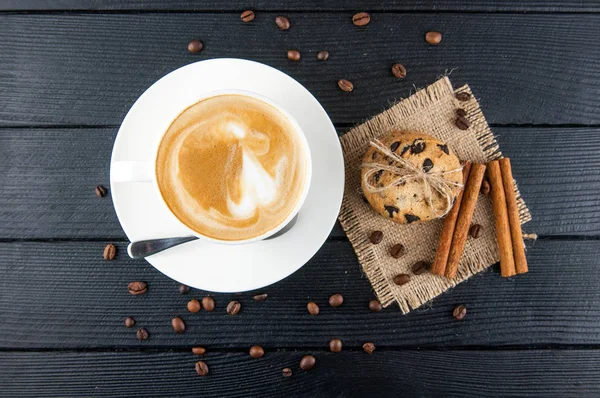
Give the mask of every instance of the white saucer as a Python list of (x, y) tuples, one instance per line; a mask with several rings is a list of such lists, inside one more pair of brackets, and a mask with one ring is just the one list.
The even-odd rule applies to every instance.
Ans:
[[(115, 161), (150, 161), (153, 155), (152, 143), (163, 133), (179, 112), (195, 102), (206, 93), (219, 90), (236, 89), (252, 91), (271, 99), (283, 107), (298, 121), (308, 140), (313, 162), (313, 175), (310, 189), (295, 226), (285, 234), (274, 239), (245, 245), (223, 245), (197, 240), (146, 258), (154, 267), (172, 279), (195, 288), (216, 292), (237, 292), (257, 289), (274, 283), (288, 276), (300, 268), (316, 253), (326, 240), (338, 216), (343, 195), (344, 177), (343, 155), (337, 134), (331, 121), (322, 107), (309, 91), (291, 77), (271, 67), (251, 61), (238, 59), (213, 59), (184, 66), (170, 73), (152, 85), (134, 104), (123, 121), (115, 141), (111, 162), (111, 170)], [(163, 237), (184, 236), (188, 235), (173, 216), (162, 206), (150, 182), (115, 183), (111, 171), (111, 193), (117, 215), (126, 235), (131, 241)]]

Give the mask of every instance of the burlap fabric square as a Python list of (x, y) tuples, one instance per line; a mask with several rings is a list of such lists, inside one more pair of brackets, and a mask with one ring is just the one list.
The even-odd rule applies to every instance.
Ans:
[[(485, 163), (503, 156), (474, 95), (467, 101), (459, 101), (454, 94), (461, 92), (472, 93), (467, 85), (454, 90), (449, 79), (445, 77), (351, 130), (341, 138), (345, 161), (346, 179), (344, 198), (339, 219), (358, 257), (360, 263), (382, 305), (387, 306), (396, 301), (404, 314), (419, 307), (450, 288), (499, 261), (491, 202), (488, 196), (480, 195), (472, 222), (482, 225), (482, 235), (477, 239), (468, 240), (462, 257), (456, 279), (452, 280), (428, 273), (413, 276), (409, 269), (416, 262), (422, 260), (433, 262), (443, 220), (436, 220), (420, 224), (399, 225), (375, 213), (361, 197), (360, 168), (362, 157), (372, 140), (386, 135), (394, 129), (418, 131), (438, 138), (447, 143), (462, 161)], [(457, 108), (464, 108), (472, 125), (466, 131), (458, 129), (454, 123)], [(530, 220), (531, 216), (515, 185), (522, 224)], [(398, 243), (404, 244), (407, 253), (399, 259), (392, 258), (389, 252), (391, 247)], [(381, 230), (384, 234), (384, 240), (378, 245), (371, 244), (368, 238), (373, 230)], [(401, 273), (411, 274), (410, 282), (402, 286), (393, 284), (393, 277)]]

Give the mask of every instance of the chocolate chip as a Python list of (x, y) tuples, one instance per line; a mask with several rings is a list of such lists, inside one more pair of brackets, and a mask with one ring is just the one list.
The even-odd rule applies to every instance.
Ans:
[(228, 314), (232, 315), (236, 315), (240, 312), (241, 308), (241, 304), (237, 301), (231, 301), (227, 306), (226, 310)]
[(307, 309), (310, 315), (315, 316), (319, 314), (319, 307), (316, 303), (312, 302), (309, 302), (307, 305)]
[(329, 305), (333, 307), (337, 307), (341, 305), (342, 304), (344, 300), (342, 295), (338, 293), (333, 295), (329, 298)]
[(197, 347), (193, 347), (192, 349), (192, 353), (195, 355), (204, 355), (206, 351), (207, 350), (203, 347), (199, 346)]
[(370, 355), (374, 352), (376, 348), (374, 344), (371, 342), (367, 342), (363, 344), (363, 349), (366, 353)]
[(474, 239), (480, 238), (479, 237), (481, 233), (482, 227), (482, 226), (478, 224), (473, 224), (469, 229), (469, 235)]
[(184, 322), (181, 318), (176, 316), (177, 317), (172, 318), (171, 323), (175, 333), (179, 334), (184, 333), (186, 327)]
[(383, 308), (381, 304), (378, 300), (372, 300), (370, 301), (369, 302), (369, 309), (373, 312), (378, 312), (382, 311)]
[(202, 306), (205, 310), (210, 312), (214, 310), (215, 306), (215, 302), (213, 298), (209, 296), (207, 296), (202, 299)]
[(116, 247), (112, 244), (107, 244), (104, 249), (103, 256), (104, 259), (107, 260), (112, 260), (115, 258), (116, 254)]
[(267, 299), (268, 295), (265, 293), (263, 294), (258, 294), (253, 297), (254, 300), (259, 302), (264, 301)]
[(390, 249), (390, 253), (393, 258), (397, 259), (404, 255), (405, 251), (405, 249), (403, 245), (401, 244), (396, 244)]
[(456, 307), (453, 312), (453, 315), (456, 320), (462, 320), (466, 315), (467, 311), (465, 306), (464, 305), (460, 305)]
[(128, 328), (130, 328), (134, 326), (135, 325), (135, 321), (134, 318), (130, 317), (127, 317), (125, 320), (125, 326)]
[(470, 127), (470, 123), (468, 119), (464, 117), (460, 116), (456, 118), (455, 123), (456, 127), (457, 127), (462, 130), (466, 130)]
[(426, 158), (423, 163), (423, 165), (422, 167), (425, 172), (429, 172), (434, 166), (434, 165), (431, 159), (427, 158)]
[(284, 377), (288, 377), (292, 376), (292, 370), (289, 368), (283, 368), (282, 370), (282, 374)]
[(130, 294), (137, 295), (143, 294), (147, 292), (148, 288), (147, 284), (145, 282), (135, 281), (137, 282), (132, 282), (128, 284), (128, 290)]
[(107, 190), (103, 185), (99, 185), (95, 188), (95, 192), (97, 196), (101, 198), (107, 195)]
[(414, 275), (420, 275), (424, 273), (429, 269), (430, 265), (430, 264), (424, 261), (418, 261), (412, 266), (411, 270)]
[(391, 151), (394, 152), (395, 152), (398, 147), (399, 147), (400, 143), (399, 141), (395, 141), (397, 142), (393, 142), (390, 146)]
[(421, 220), (420, 219), (420, 217), (418, 216), (407, 213), (404, 215), (407, 222), (409, 224), (413, 222)]
[(305, 371), (312, 369), (315, 365), (316, 364), (316, 360), (314, 356), (310, 355), (306, 355), (301, 359), (300, 364), (300, 368)]
[(381, 170), (377, 171), (374, 175), (374, 179), (376, 183), (378, 183), (381, 176), (383, 172), (383, 170)]
[(383, 239), (383, 232), (381, 231), (374, 231), (370, 234), (369, 239), (372, 244), (379, 244)]
[(352, 20), (353, 24), (357, 26), (363, 26), (367, 25), (370, 21), (370, 15), (365, 12), (361, 12), (354, 15), (353, 14)]
[(460, 92), (462, 93), (458, 93), (454, 96), (460, 101), (466, 101), (470, 100), (471, 96), (469, 93), (465, 92)]
[(426, 144), (424, 140), (422, 139), (415, 139), (412, 144), (410, 149), (412, 154), (416, 154), (420, 153), (424, 151), (426, 147)]
[(243, 12), (242, 13), (240, 17), (242, 21), (246, 23), (251, 21), (254, 20), (255, 16), (255, 13), (251, 10), (247, 10)]
[(456, 112), (455, 110), (457, 116), (459, 116), (466, 117), (467, 113), (464, 109), (460, 108), (458, 108), (457, 110), (456, 108)]
[(410, 280), (410, 276), (407, 274), (397, 274), (393, 279), (393, 281), (395, 284), (400, 286), (405, 284), (409, 282)]
[(449, 149), (447, 145), (445, 144), (441, 145), (443, 144), (437, 144), (438, 146), (444, 153), (449, 154)]
[(372, 160), (375, 160), (377, 156), (377, 152), (373, 152), (372, 156)]
[(402, 150), (400, 154), (400, 156), (403, 156), (411, 147), (410, 143), (409, 145), (405, 145)]
[(149, 338), (149, 334), (147, 330), (145, 328), (141, 328), (137, 330), (136, 335), (137, 339), (141, 341), (147, 340)]
[(206, 363), (202, 361), (198, 361), (195, 365), (195, 368), (199, 376), (205, 376), (210, 372)]
[(277, 25), (279, 29), (284, 30), (284, 31), (289, 29), (291, 24), (290, 23), (289, 19), (284, 16), (279, 16), (275, 18), (276, 25)]
[(390, 218), (393, 218), (393, 214), (394, 212), (397, 213), (399, 212), (399, 208), (398, 208), (394, 206), (388, 205), (384, 205), (384, 209), (388, 212)]

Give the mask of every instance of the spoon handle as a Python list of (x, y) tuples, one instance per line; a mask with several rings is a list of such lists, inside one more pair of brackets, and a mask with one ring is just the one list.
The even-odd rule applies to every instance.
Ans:
[(134, 259), (144, 258), (151, 255), (158, 253), (174, 246), (198, 239), (196, 236), (189, 236), (187, 237), (179, 237), (171, 238), (153, 239), (133, 242), (129, 244), (127, 250), (130, 257)]

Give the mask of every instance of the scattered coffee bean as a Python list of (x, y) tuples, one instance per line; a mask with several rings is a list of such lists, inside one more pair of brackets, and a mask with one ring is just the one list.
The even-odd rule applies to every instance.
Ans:
[(370, 242), (373, 244), (379, 244), (383, 239), (383, 232), (381, 231), (373, 231), (369, 237)]
[(410, 280), (410, 276), (407, 274), (400, 274), (396, 276), (395, 276), (393, 280), (393, 281), (395, 284), (400, 286), (405, 284), (409, 282)]
[(462, 320), (466, 315), (467, 311), (465, 306), (464, 305), (460, 305), (456, 307), (453, 312), (453, 317), (457, 320)]
[(466, 130), (470, 127), (470, 123), (468, 119), (465, 117), (459, 116), (455, 121), (455, 126), (462, 130)]
[(292, 376), (292, 370), (289, 368), (283, 368), (282, 371), (282, 373), (284, 377), (288, 377)]
[(353, 85), (351, 81), (344, 79), (342, 79), (338, 81), (338, 86), (341, 90), (345, 92), (349, 92), (353, 91)]
[(314, 356), (310, 355), (306, 355), (301, 359), (300, 364), (300, 368), (305, 371), (307, 371), (311, 369), (315, 366), (316, 362), (316, 360)]
[(481, 225), (477, 224), (473, 224), (469, 229), (469, 235), (474, 239), (478, 239), (481, 233), (482, 227)]
[(341, 352), (342, 348), (342, 341), (336, 337), (329, 342), (330, 351), (336, 353)]
[(418, 261), (412, 266), (411, 270), (414, 275), (420, 275), (424, 273), (429, 269), (430, 265), (430, 264), (424, 261)]
[(203, 48), (203, 43), (201, 40), (197, 40), (197, 39), (189, 42), (188, 47), (188, 51), (191, 53), (199, 53)]
[(213, 298), (209, 296), (207, 296), (202, 299), (202, 307), (207, 311), (211, 312), (214, 310), (215, 306), (215, 302)]
[(264, 355), (264, 350), (261, 346), (255, 345), (250, 348), (249, 353), (250, 356), (255, 359), (260, 358)]
[(390, 253), (393, 258), (397, 259), (401, 257), (405, 254), (405, 249), (403, 245), (401, 244), (396, 244), (390, 249)]
[(107, 244), (104, 249), (103, 256), (105, 260), (112, 260), (115, 258), (116, 254), (116, 247), (112, 244)]
[(149, 334), (147, 330), (145, 328), (141, 328), (137, 330), (136, 335), (138, 340), (143, 341), (148, 339), (149, 338)]
[(353, 24), (357, 26), (363, 26), (367, 25), (370, 21), (370, 15), (366, 12), (361, 12), (354, 15), (353, 14), (352, 20)]
[(196, 313), (200, 311), (202, 307), (200, 302), (196, 299), (191, 299), (187, 304), (187, 308), (189, 312)]
[(466, 101), (470, 100), (471, 96), (468, 92), (463, 92), (455, 94), (455, 97), (460, 101)]
[(460, 117), (466, 117), (467, 113), (464, 109), (460, 108), (456, 109), (456, 115)]
[(134, 326), (135, 325), (135, 321), (134, 318), (130, 317), (127, 317), (125, 320), (125, 326), (128, 328), (130, 328)]
[(95, 188), (95, 192), (98, 197), (102, 198), (107, 195), (107, 190), (104, 186), (100, 185), (99, 185)]
[(307, 305), (307, 309), (310, 315), (315, 316), (319, 314), (319, 307), (316, 303), (312, 302), (309, 302)]
[(199, 376), (205, 376), (209, 373), (209, 369), (206, 363), (202, 361), (198, 361), (195, 365), (195, 368)]
[(396, 78), (401, 79), (405, 78), (407, 73), (406, 68), (401, 64), (397, 63), (392, 66), (392, 73)]
[(175, 333), (180, 334), (184, 332), (185, 330), (185, 324), (183, 320), (179, 317), (177, 316), (173, 318), (172, 317), (171, 323)]
[(382, 311), (383, 308), (381, 304), (378, 300), (372, 300), (370, 301), (369, 302), (369, 309), (373, 312), (378, 312)]
[(292, 61), (298, 61), (301, 59), (301, 55), (299, 51), (295, 50), (288, 50), (287, 55), (288, 59)]
[(427, 32), (425, 36), (425, 40), (430, 44), (433, 45), (437, 45), (441, 42), (442, 38), (442, 34), (439, 32), (430, 31), (432, 32)]
[(258, 294), (253, 297), (254, 300), (260, 302), (265, 301), (267, 299), (268, 295), (265, 293), (263, 294)]
[(375, 346), (372, 342), (367, 342), (363, 344), (363, 349), (366, 353), (371, 354), (375, 351), (376, 347)]
[(483, 195), (489, 195), (490, 191), (491, 191), (491, 187), (488, 181), (484, 179), (482, 183), (482, 185), (480, 191)]
[(240, 17), (243, 22), (248, 23), (246, 22), (251, 22), (255, 17), (255, 13), (251, 10), (247, 10), (243, 12), (242, 13)]
[(329, 305), (333, 307), (337, 307), (341, 305), (343, 303), (344, 299), (342, 295), (340, 294), (333, 294), (329, 299)]
[(190, 291), (190, 287), (186, 285), (182, 284), (178, 287), (179, 294), (186, 294)]
[(196, 355), (204, 355), (206, 351), (207, 350), (203, 347), (199, 346), (197, 347), (193, 347), (192, 349), (192, 353)]
[(320, 61), (326, 61), (329, 57), (329, 52), (324, 50), (323, 51), (319, 51), (317, 54), (317, 59)]
[(231, 301), (227, 306), (226, 310), (228, 314), (233, 315), (235, 315), (239, 313), (241, 309), (241, 304), (237, 301)]
[(277, 25), (279, 29), (284, 30), (284, 31), (289, 29), (291, 24), (288, 18), (284, 16), (279, 16), (275, 18), (276, 25)]
[(135, 281), (137, 282), (132, 282), (128, 284), (128, 290), (130, 294), (137, 295), (143, 294), (147, 292), (148, 288), (147, 284), (145, 282)]

